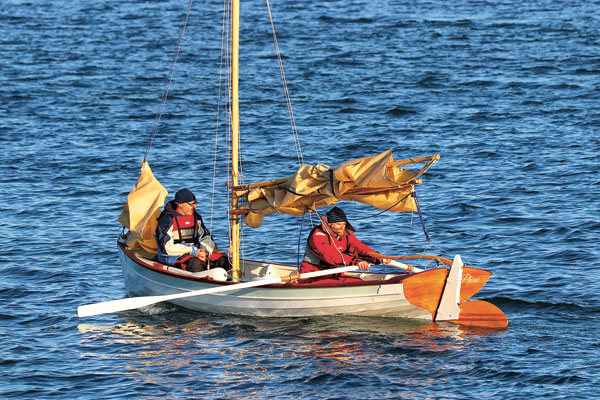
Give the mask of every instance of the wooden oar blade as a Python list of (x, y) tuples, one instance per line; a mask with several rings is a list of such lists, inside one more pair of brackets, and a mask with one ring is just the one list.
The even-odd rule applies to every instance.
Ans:
[(476, 327), (495, 329), (502, 329), (508, 327), (508, 320), (504, 312), (494, 305), (488, 302), (481, 300), (472, 300), (459, 305), (460, 311), (458, 319), (449, 321), (457, 324)]
[(461, 286), (460, 293), (460, 303), (464, 302), (469, 299), (479, 291), (486, 283), (489, 278), (492, 274), (491, 272), (482, 269), (470, 267), (464, 267), (463, 269)]
[(432, 314), (432, 319), (434, 318), (440, 301), (445, 283), (447, 271), (446, 268), (438, 268), (429, 270), (410, 276), (403, 280), (403, 289), (405, 297), (410, 303), (418, 307), (424, 308)]

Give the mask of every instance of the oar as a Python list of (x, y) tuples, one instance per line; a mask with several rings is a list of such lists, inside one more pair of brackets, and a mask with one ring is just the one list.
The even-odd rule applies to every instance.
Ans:
[(401, 263), (393, 260), (399, 258), (397, 257), (383, 255), (375, 252), (370, 252), (368, 255), (371, 257), (376, 258), (387, 259), (391, 262), (388, 264), (405, 270), (409, 272), (413, 272), (418, 273), (424, 271), (424, 270), (413, 266), (413, 265)]
[(413, 266), (413, 265), (406, 264), (391, 260), (390, 261), (389, 265), (395, 266), (405, 270), (409, 272), (413, 272), (417, 273), (425, 271), (424, 270)]
[(167, 295), (133, 297), (79, 306), (77, 310), (79, 317), (91, 316), (95, 315), (118, 312), (142, 307), (157, 303), (181, 298), (192, 297), (202, 295), (268, 285), (335, 274), (356, 270), (358, 266), (347, 266), (327, 270), (304, 273), (263, 280), (227, 285), (204, 289)]
[(449, 266), (451, 266), (453, 261), (447, 258), (438, 256), (422, 254), (423, 255), (418, 255), (396, 256), (390, 256), (382, 255), (378, 253), (368, 253), (375, 255), (380, 258), (385, 258), (393, 260), (397, 260), (420, 259), (424, 259), (437, 261)]

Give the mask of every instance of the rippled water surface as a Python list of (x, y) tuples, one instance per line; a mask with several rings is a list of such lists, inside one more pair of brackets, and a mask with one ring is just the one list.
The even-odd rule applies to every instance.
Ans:
[[(0, 10), (0, 194), (0, 233), (5, 246), (0, 258), (1, 397), (20, 399), (72, 398), (209, 399), (383, 399), (595, 399), (600, 381), (599, 277), (600, 131), (600, 4), (596, 1), (386, 1), (270, 2), (305, 162), (332, 164), (393, 148), (396, 159), (438, 154), (443, 158), (425, 175), (418, 193), (432, 245), (426, 243), (417, 215), (380, 214), (349, 204), (343, 205), (358, 230), (358, 236), (385, 254), (425, 252), (451, 256), (459, 252), (470, 265), (490, 269), (494, 276), (477, 296), (504, 309), (511, 324), (506, 331), (480, 332), (451, 325), (378, 318), (259, 319), (194, 313), (163, 304), (140, 310), (78, 320), (76, 306), (125, 296), (115, 242), (120, 230), (116, 219), (138, 174), (187, 8), (187, 1), (4, 1)], [(218, 150), (219, 169), (215, 180), (215, 206), (211, 205), (222, 21), (221, 2), (196, 0), (193, 6), (165, 112), (149, 160), (155, 174), (171, 193), (184, 185), (197, 192), (217, 242), (226, 243), (222, 138)], [(244, 178), (251, 182), (286, 176), (296, 168), (297, 161), (265, 3), (257, 0), (242, 2), (240, 81)], [(296, 262), (301, 221), (294, 218), (267, 217), (262, 228), (244, 232), (245, 256)]]

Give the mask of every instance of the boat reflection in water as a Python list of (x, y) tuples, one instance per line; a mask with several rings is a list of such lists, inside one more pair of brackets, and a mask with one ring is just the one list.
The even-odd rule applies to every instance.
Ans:
[[(364, 377), (365, 371), (400, 368), (413, 371), (439, 367), (439, 359), (446, 356), (448, 351), (469, 351), (469, 341), (476, 336), (502, 334), (497, 331), (474, 330), (449, 323), (434, 323), (409, 319), (357, 317), (282, 318), (278, 319), (245, 318), (186, 312), (169, 305), (162, 305), (143, 310), (148, 314), (136, 312), (119, 314), (119, 323), (112, 325), (80, 324), (81, 346), (87, 352), (81, 356), (97, 363), (98, 373), (105, 374), (106, 364), (102, 361), (110, 357), (116, 365), (113, 372), (142, 383), (168, 387), (174, 384), (186, 386), (186, 395), (197, 397), (246, 392), (245, 398), (260, 398), (268, 386), (285, 379), (303, 384), (332, 379), (355, 379)], [(393, 372), (389, 379), (400, 380), (399, 372)], [(252, 396), (245, 391), (253, 387)]]

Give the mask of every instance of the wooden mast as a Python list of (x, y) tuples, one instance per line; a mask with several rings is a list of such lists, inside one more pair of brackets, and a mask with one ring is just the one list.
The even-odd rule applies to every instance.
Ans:
[[(231, 119), (232, 137), (231, 141), (232, 185), (237, 187), (239, 175), (239, 136), (240, 132), (239, 125), (239, 96), (238, 92), (239, 72), (239, 8), (240, 10), (239, 0), (232, 0), (231, 16), (232, 20), (231, 26), (232, 32), (232, 51), (231, 55), (232, 83)], [(240, 277), (239, 263), (240, 257), (239, 251), (240, 245), (239, 237), (240, 231), (240, 217), (235, 212), (231, 214), (232, 219), (231, 240), (230, 246), (231, 250), (232, 276), (235, 280)], [(235, 191), (232, 191), (232, 210), (235, 211), (238, 206), (238, 199)]]

